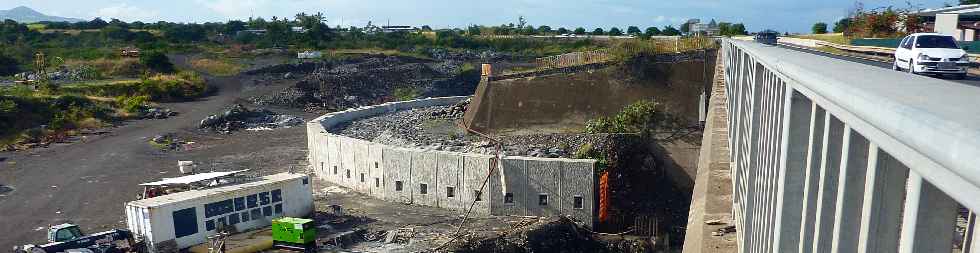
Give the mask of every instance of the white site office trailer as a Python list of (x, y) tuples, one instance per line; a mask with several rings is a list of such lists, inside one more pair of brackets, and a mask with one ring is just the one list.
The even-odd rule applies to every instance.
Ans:
[(220, 187), (182, 192), (130, 202), (126, 204), (127, 223), (130, 230), (145, 242), (149, 253), (172, 252), (206, 242), (207, 236), (214, 235), (219, 227), (234, 226), (236, 231), (244, 231), (270, 225), (272, 219), (279, 217), (307, 217), (313, 213), (313, 199), (310, 178), (304, 174), (284, 173), (262, 177), (255, 181)]

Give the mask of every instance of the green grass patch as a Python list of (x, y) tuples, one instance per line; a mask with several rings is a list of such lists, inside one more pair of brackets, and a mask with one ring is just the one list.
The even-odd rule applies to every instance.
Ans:
[(195, 70), (200, 71), (206, 73), (210, 75), (219, 76), (232, 76), (238, 74), (243, 69), (242, 65), (228, 60), (220, 60), (206, 58), (191, 60), (190, 64)]
[(408, 87), (398, 87), (400, 88), (396, 88), (393, 92), (392, 95), (397, 101), (401, 101), (412, 100), (417, 98), (421, 96), (421, 92), (417, 90), (419, 89)]
[(839, 44), (846, 45), (850, 45), (850, 38), (845, 37), (842, 33), (829, 33), (825, 34), (816, 34), (800, 35), (790, 36), (794, 38), (809, 39), (817, 40)]

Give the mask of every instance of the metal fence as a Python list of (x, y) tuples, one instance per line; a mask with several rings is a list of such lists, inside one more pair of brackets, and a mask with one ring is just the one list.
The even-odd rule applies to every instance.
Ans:
[(980, 210), (980, 166), (976, 161), (980, 156), (980, 110), (977, 106), (980, 88), (743, 41), (722, 40), (727, 95), (733, 190), (733, 210), (740, 252), (951, 252), (955, 244), (965, 252), (978, 252), (975, 215), (970, 211), (957, 224), (958, 210)]

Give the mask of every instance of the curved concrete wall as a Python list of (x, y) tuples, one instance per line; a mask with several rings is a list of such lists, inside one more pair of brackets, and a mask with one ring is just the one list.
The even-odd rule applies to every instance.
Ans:
[(595, 197), (596, 193), (595, 160), (518, 157), (502, 157), (496, 171), (490, 169), (498, 164), (495, 157), (487, 155), (396, 147), (329, 133), (330, 129), (339, 124), (361, 118), (413, 108), (455, 104), (469, 97), (453, 97), (431, 98), (381, 104), (327, 114), (308, 122), (308, 133), (309, 161), (317, 177), (387, 201), (438, 207), (463, 212), (475, 201), (473, 213), (483, 215), (522, 215), (543, 216), (566, 215), (591, 227), (594, 223), (596, 206)]

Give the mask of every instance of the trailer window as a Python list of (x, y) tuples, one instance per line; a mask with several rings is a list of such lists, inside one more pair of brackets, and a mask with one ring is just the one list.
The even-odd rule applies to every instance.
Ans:
[(234, 211), (234, 207), (233, 200), (229, 199), (229, 200), (222, 201), (210, 203), (205, 205), (205, 217), (208, 218), (229, 213)]
[(402, 181), (395, 181), (395, 190), (398, 191), (402, 191), (403, 185), (402, 186)]
[(548, 195), (546, 194), (540, 194), (539, 197), (539, 205), (542, 206), (547, 206), (548, 204)]
[(482, 192), (478, 190), (474, 190), (474, 200), (478, 202), (481, 201), (482, 201)]
[(249, 217), (249, 212), (247, 211), (243, 212), (241, 212), (241, 220), (242, 222), (246, 222), (250, 220)]
[(267, 192), (262, 192), (258, 194), (259, 198), (260, 205), (267, 205), (271, 203), (270, 200), (270, 194)]
[(446, 189), (446, 193), (448, 198), (453, 198), (455, 196), (454, 191), (454, 187), (447, 187)]
[(573, 199), (573, 208), (578, 209), (583, 209), (584, 207), (584, 198), (581, 196), (574, 196)]
[(254, 194), (252, 195), (247, 196), (247, 207), (250, 208), (254, 208), (258, 206), (257, 195)]
[(243, 197), (238, 197), (240, 198), (235, 198), (234, 201), (235, 211), (240, 211), (245, 209), (246, 207), (245, 198)]
[(274, 207), (274, 213), (278, 215), (283, 213), (282, 204), (276, 204)]
[(240, 217), (238, 213), (232, 213), (232, 214), (228, 216), (228, 221), (229, 225), (231, 225), (238, 224), (240, 221)]
[(513, 204), (514, 202), (514, 194), (512, 193), (506, 193), (504, 197), (504, 203), (507, 204)]
[(250, 215), (252, 220), (256, 220), (262, 217), (262, 213), (260, 208), (256, 208), (251, 210), (251, 215)]
[(422, 194), (427, 194), (427, 184), (420, 184), (420, 188), (419, 193)]
[(272, 216), (272, 206), (266, 206), (262, 208), (263, 215), (266, 216)]
[(192, 207), (172, 212), (175, 234), (176, 238), (180, 238), (186, 236), (195, 234), (198, 232), (198, 228), (196, 212), (196, 208)]
[(206, 223), (206, 229), (207, 231), (211, 231), (215, 230), (215, 224), (214, 220), (208, 220), (204, 223)]
[(282, 192), (280, 189), (276, 189), (271, 192), (272, 196), (272, 202), (281, 202), (282, 200)]

